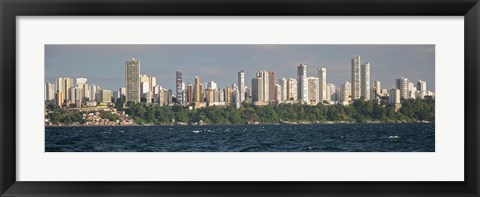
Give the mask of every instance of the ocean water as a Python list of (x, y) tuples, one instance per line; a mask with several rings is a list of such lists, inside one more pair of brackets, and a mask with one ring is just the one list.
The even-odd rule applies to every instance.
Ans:
[(390, 124), (360, 124), (296, 125), (217, 125), (195, 126), (147, 126), (105, 127), (45, 127), (45, 152), (52, 152), (435, 152), (435, 124), (397, 123)]

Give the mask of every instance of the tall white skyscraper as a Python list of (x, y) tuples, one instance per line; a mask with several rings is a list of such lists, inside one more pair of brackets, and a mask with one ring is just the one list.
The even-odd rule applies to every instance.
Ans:
[(97, 100), (96, 97), (97, 90), (97, 86), (93, 84), (91, 85), (90, 86), (90, 94), (89, 99), (90, 101), (94, 101)]
[(416, 91), (415, 84), (413, 82), (409, 81), (408, 80), (407, 89), (408, 98), (416, 98)]
[(352, 100), (356, 100), (360, 98), (361, 96), (361, 71), (360, 60), (361, 62), (360, 56), (355, 56), (352, 60), (351, 65), (351, 75), (352, 79), (351, 86), (352, 84), (351, 93)]
[(178, 103), (182, 104), (184, 100), (183, 94), (184, 90), (183, 83), (182, 72), (180, 71), (176, 71), (176, 95), (177, 103)]
[(126, 94), (126, 102), (130, 101), (133, 102), (140, 102), (140, 61), (139, 61), (134, 58), (130, 59), (132, 60), (127, 60), (125, 64), (125, 74)]
[[(262, 86), (262, 98), (264, 98), (260, 101), (264, 101), (266, 102), (270, 101), (270, 83), (269, 78), (270, 78), (269, 74), (271, 74), (267, 71), (260, 71), (256, 73), (258, 78), (261, 78), (262, 82), (261, 84)], [(273, 89), (272, 91), (274, 91)]]
[(239, 94), (239, 101), (240, 103), (245, 101), (245, 93), (246, 89), (245, 82), (245, 73), (242, 69), (239, 73), (238, 71), (238, 78)]
[(420, 99), (424, 99), (427, 94), (427, 86), (426, 81), (419, 80), (417, 83), (417, 87), (416, 87), (418, 92), (417, 97), (422, 98)]
[(351, 95), (350, 94), (352, 91), (352, 86), (350, 82), (346, 81), (341, 84), (341, 95), (339, 99), (338, 99), (343, 105), (347, 105), (349, 103), (349, 99)]
[(370, 63), (366, 63), (361, 66), (361, 97), (362, 95), (365, 99), (366, 100), (370, 100), (370, 94), (371, 96), (370, 87)]
[(73, 79), (71, 78), (63, 78), (63, 81), (64, 91), (61, 91), (65, 93), (65, 100), (69, 101), (73, 101), (75, 99), (70, 96), (73, 94), (70, 94), (70, 89), (73, 88)]
[(308, 103), (314, 105), (315, 105), (320, 102), (321, 102), (319, 96), (319, 78), (313, 77), (307, 77), (308, 85)]
[[(396, 79), (396, 89), (399, 89), (400, 93), (400, 97), (406, 99), (408, 98), (408, 82), (409, 82), (407, 78), (402, 77), (398, 79)], [(390, 91), (389, 92), (390, 94)]]
[(374, 97), (379, 97), (381, 92), (381, 82), (378, 80), (377, 80), (373, 82), (373, 89)]
[(327, 98), (326, 100), (330, 102), (330, 101), (334, 101), (338, 100), (336, 98), (336, 86), (334, 84), (328, 83), (327, 86), (327, 92), (326, 90), (327, 94)]
[(45, 101), (53, 101), (55, 98), (55, 84), (49, 83), (51, 82), (46, 82), (45, 85)]
[(327, 72), (326, 68), (320, 68), (318, 69), (319, 87), (319, 97), (320, 101), (329, 100), (327, 94)]
[(276, 100), (277, 102), (281, 102), (282, 100), (282, 88), (280, 84), (275, 84), (276, 88), (275, 87), (276, 93)]
[(89, 99), (90, 97), (90, 89), (89, 85), (85, 83), (85, 84), (82, 85), (83, 92), (83, 96), (82, 97), (86, 99)]
[(278, 81), (280, 82), (281, 94), (280, 100), (283, 101), (284, 101), (288, 100), (287, 93), (287, 79), (283, 77)]
[(304, 64), (300, 64), (297, 68), (297, 75), (298, 89), (297, 93), (298, 95), (298, 99), (300, 102), (307, 103), (309, 99), (308, 98), (308, 90), (307, 71), (307, 66)]
[(293, 78), (289, 78), (287, 81), (287, 100), (294, 100), (294, 101), (298, 100), (298, 84), (297, 80)]

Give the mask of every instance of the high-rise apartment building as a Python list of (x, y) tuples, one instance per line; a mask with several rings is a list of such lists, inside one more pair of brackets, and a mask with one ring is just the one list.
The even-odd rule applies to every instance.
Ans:
[(86, 84), (83, 84), (81, 88), (83, 89), (83, 93), (82, 97), (85, 99), (90, 99), (90, 87), (89, 85), (85, 83)]
[(55, 98), (55, 84), (53, 84), (47, 81), (45, 84), (45, 101), (53, 101)]
[(279, 80), (280, 86), (280, 92), (281, 96), (280, 97), (280, 101), (284, 101), (288, 100), (287, 93), (287, 79), (283, 77)]
[(298, 85), (297, 80), (293, 78), (289, 78), (287, 81), (287, 100), (291, 100), (295, 101), (298, 100)]
[(361, 97), (362, 95), (365, 99), (366, 100), (370, 100), (370, 94), (371, 96), (370, 87), (370, 63), (366, 63), (361, 66)]
[(307, 71), (307, 66), (304, 64), (300, 64), (297, 68), (297, 83), (298, 81), (297, 88), (297, 96), (299, 101), (305, 103), (307, 103), (309, 99), (308, 98), (308, 90)]
[(341, 85), (341, 94), (340, 99), (338, 99), (343, 105), (347, 105), (349, 102), (351, 95), (350, 95), (352, 91), (352, 84), (350, 82), (346, 81), (344, 81)]
[(207, 89), (205, 93), (206, 97), (206, 100), (207, 106), (213, 106), (215, 101), (215, 93), (214, 89)]
[(327, 86), (326, 90), (327, 94), (327, 98), (326, 101), (331, 102), (331, 101), (335, 101), (337, 100), (336, 97), (336, 86), (334, 84), (328, 83)]
[(65, 100), (72, 102), (74, 99), (70, 96), (72, 95), (68, 93), (70, 93), (70, 89), (74, 87), (73, 79), (71, 78), (63, 78), (63, 81), (64, 91), (61, 91), (65, 93)]
[(351, 61), (351, 76), (352, 80), (351, 85), (352, 86), (351, 91), (351, 96), (352, 100), (355, 100), (360, 99), (361, 95), (361, 71), (360, 60), (361, 62), (360, 56), (355, 56)]
[(381, 93), (381, 82), (379, 80), (375, 80), (373, 83), (373, 88), (374, 98), (379, 97), (380, 97)]
[(190, 83), (188, 83), (187, 86), (187, 92), (186, 97), (187, 95), (187, 102), (189, 106), (192, 102), (193, 104), (193, 96), (194, 98), (193, 93), (194, 95), (193, 90), (194, 89), (192, 84)]
[[(400, 93), (400, 97), (406, 99), (408, 98), (408, 82), (409, 82), (407, 78), (402, 77), (398, 79), (396, 79), (396, 89), (399, 89)], [(389, 93), (390, 95), (390, 90)]]
[(184, 100), (183, 95), (184, 90), (183, 83), (182, 72), (180, 71), (176, 71), (176, 95), (177, 103), (183, 104)]
[(200, 104), (202, 100), (201, 99), (201, 89), (200, 78), (197, 76), (195, 76), (194, 85), (195, 83), (194, 92), (194, 99), (195, 105), (196, 107), (200, 107)]
[(252, 79), (252, 98), (253, 102), (265, 101), (264, 100), (263, 80), (261, 77), (257, 77)]
[(270, 85), (271, 87), (270, 80), (270, 72), (266, 71), (261, 71), (257, 72), (257, 78), (260, 78), (261, 80), (262, 92), (261, 91), (262, 96), (258, 98), (263, 98), (259, 101), (263, 101), (266, 102), (270, 101), (270, 95), (271, 95), (270, 91), (274, 91), (274, 89), (270, 90)]
[(134, 58), (130, 59), (132, 60), (127, 60), (125, 64), (125, 75), (126, 95), (126, 102), (140, 102), (140, 95), (141, 97), (140, 88), (140, 61), (139, 61)]
[(246, 90), (245, 81), (245, 74), (244, 70), (240, 70), (242, 71), (238, 72), (238, 78), (239, 94), (239, 99), (240, 103), (245, 101), (246, 100), (245, 97)]
[(327, 94), (327, 81), (326, 76), (327, 78), (327, 72), (326, 68), (319, 68), (318, 70), (319, 88), (319, 99), (320, 101), (329, 100)]
[(275, 84), (276, 96), (275, 102), (276, 101), (278, 103), (280, 103), (282, 100), (282, 88), (280, 84)]
[(269, 101), (275, 101), (276, 99), (276, 92), (275, 79), (275, 75), (273, 71), (269, 71), (268, 74), (268, 82), (269, 86), (268, 84), (269, 94)]
[(96, 84), (91, 84), (89, 87), (89, 92), (90, 90), (89, 94), (90, 92), (89, 99), (91, 101), (95, 101), (97, 100), (96, 97), (97, 94), (96, 94), (98, 90), (98, 86), (94, 85)]
[(313, 77), (307, 77), (308, 85), (308, 103), (312, 105), (315, 105), (320, 102), (319, 93), (319, 78)]

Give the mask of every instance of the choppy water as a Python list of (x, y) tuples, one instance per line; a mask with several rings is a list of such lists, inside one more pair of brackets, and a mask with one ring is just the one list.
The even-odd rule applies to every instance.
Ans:
[(211, 125), (205, 126), (139, 126), (117, 127), (45, 127), (46, 147), (46, 152), (435, 152), (435, 124), (332, 124), (330, 125), (222, 125), (215, 126)]

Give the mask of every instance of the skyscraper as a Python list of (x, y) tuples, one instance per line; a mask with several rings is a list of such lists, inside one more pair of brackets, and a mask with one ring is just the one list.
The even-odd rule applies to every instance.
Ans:
[(282, 86), (279, 84), (275, 84), (276, 95), (276, 99), (277, 103), (280, 103), (282, 100)]
[(276, 90), (275, 79), (275, 75), (273, 71), (269, 71), (268, 74), (268, 81), (269, 97), (269, 101), (275, 101), (276, 99)]
[(351, 93), (352, 100), (356, 100), (360, 98), (361, 96), (361, 73), (360, 60), (361, 62), (360, 56), (356, 56), (352, 59), (351, 72), (352, 79), (351, 86), (352, 84)]
[(289, 78), (287, 81), (287, 100), (298, 100), (298, 85), (297, 80), (293, 78)]
[(125, 64), (125, 74), (126, 94), (126, 102), (130, 101), (133, 102), (140, 102), (140, 62), (134, 58), (130, 59), (132, 60), (127, 60)]
[(264, 101), (264, 97), (263, 99), (264, 94), (263, 87), (263, 81), (261, 77), (257, 77), (252, 79), (252, 98), (253, 102), (254, 102)]
[(361, 68), (361, 97), (362, 95), (365, 99), (366, 100), (370, 100), (370, 94), (371, 96), (370, 89), (370, 63), (365, 63), (367, 64), (363, 64)]
[(349, 102), (349, 97), (351, 96), (350, 94), (352, 91), (352, 86), (350, 82), (346, 81), (341, 84), (341, 95), (340, 99), (337, 99), (342, 103), (340, 104), (347, 105)]
[(176, 71), (176, 95), (177, 103), (178, 103), (182, 104), (184, 100), (183, 95), (184, 88), (183, 85), (182, 72), (180, 71)]
[(313, 77), (307, 77), (308, 85), (308, 103), (312, 105), (315, 105), (320, 102), (319, 93), (319, 78)]
[(58, 98), (62, 100), (58, 100), (56, 101), (62, 104), (63, 104), (64, 100), (62, 99), (65, 99), (65, 89), (64, 82), (63, 78), (57, 78), (55, 81), (55, 92), (58, 93), (57, 99)]
[(51, 84), (50, 82), (46, 82), (45, 87), (45, 101), (53, 101), (55, 98), (55, 84)]
[(61, 91), (65, 93), (65, 100), (70, 101), (70, 102), (74, 100), (74, 98), (71, 98), (70, 89), (73, 88), (73, 79), (71, 78), (63, 78), (63, 83), (64, 89), (65, 90)]
[(245, 95), (246, 91), (245, 87), (246, 89), (245, 82), (245, 73), (242, 69), (239, 73), (238, 71), (238, 78), (239, 94), (239, 101), (240, 103), (245, 101)]
[(326, 68), (320, 68), (318, 69), (319, 87), (319, 96), (320, 102), (325, 100), (329, 100), (327, 94), (327, 81), (326, 77), (327, 73)]
[(426, 81), (419, 80), (417, 83), (417, 90), (418, 92), (417, 97), (421, 98), (423, 99), (427, 93), (427, 86)]
[(82, 85), (83, 93), (82, 98), (87, 99), (91, 98), (90, 97), (90, 90), (89, 85), (85, 83), (85, 84)]
[(375, 98), (380, 96), (381, 90), (381, 82), (378, 80), (377, 80), (373, 82), (373, 90), (374, 96)]
[(190, 83), (188, 83), (187, 86), (187, 103), (190, 104), (193, 102), (193, 85)]
[(287, 79), (283, 77), (282, 78), (279, 82), (280, 82), (281, 94), (280, 100), (283, 101), (284, 101), (288, 100), (287, 93)]
[[(408, 98), (408, 82), (409, 82), (407, 78), (402, 77), (398, 79), (396, 79), (396, 89), (399, 89), (400, 93), (400, 97), (406, 99)], [(389, 93), (390, 95), (390, 90)]]
[(327, 89), (326, 93), (327, 91), (327, 96), (326, 101), (334, 101), (338, 100), (336, 98), (336, 86), (333, 84), (329, 83), (328, 82), (326, 90)]
[(194, 90), (194, 99), (195, 105), (196, 107), (200, 107), (201, 97), (201, 89), (200, 78), (197, 76), (195, 76), (195, 80), (194, 80), (195, 85)]
[[(257, 78), (260, 78), (261, 80), (262, 92), (262, 96), (258, 98), (262, 98), (261, 101), (265, 101), (266, 102), (270, 101), (270, 85), (271, 85), (269, 80), (270, 76), (270, 72), (266, 71), (261, 71), (257, 72)], [(271, 90), (274, 91), (274, 89)]]
[(308, 102), (308, 90), (307, 71), (307, 66), (304, 64), (300, 64), (297, 68), (297, 80), (298, 84), (297, 86), (298, 90), (297, 92), (299, 101), (304, 103)]

